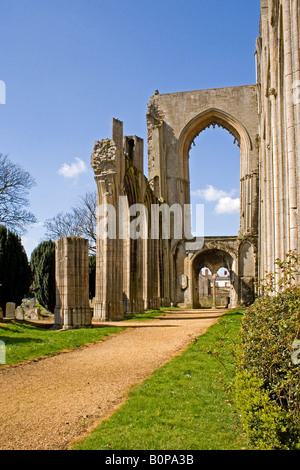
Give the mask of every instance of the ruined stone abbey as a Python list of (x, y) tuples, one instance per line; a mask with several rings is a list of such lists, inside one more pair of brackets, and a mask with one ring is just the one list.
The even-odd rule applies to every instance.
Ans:
[[(255, 281), (274, 269), (275, 258), (283, 259), (289, 250), (299, 250), (300, 202), (300, 30), (300, 0), (261, 0), (260, 34), (256, 42), (257, 81), (253, 85), (163, 94), (157, 92), (149, 99), (147, 115), (148, 178), (144, 177), (143, 158), (143, 140), (136, 136), (123, 136), (123, 122), (113, 119), (111, 138), (95, 143), (91, 161), (97, 185), (98, 205), (115, 207), (115, 228), (117, 235), (133, 216), (130, 208), (138, 203), (146, 208), (148, 217), (143, 219), (144, 229), (150, 234), (153, 207), (184, 207), (190, 203), (189, 151), (195, 138), (209, 126), (221, 126), (233, 135), (240, 147), (240, 232), (230, 237), (205, 237), (200, 246), (171, 229), (169, 237), (162, 237), (163, 226), (159, 226), (159, 237), (130, 237), (126, 231), (119, 237), (98, 237), (97, 251), (96, 294), (94, 301), (94, 320), (121, 320), (125, 313), (141, 312), (147, 309), (173, 305), (188, 308), (198, 308), (202, 306), (200, 290), (199, 275), (204, 266), (211, 271), (213, 286), (219, 268), (225, 267), (231, 275), (227, 306), (234, 307), (251, 303), (255, 295)], [(58, 296), (56, 313), (62, 323), (62, 311), (69, 305), (63, 294), (63, 285)], [(172, 222), (175, 217), (171, 210), (170, 217)], [(217, 306), (215, 298), (212, 306)]]

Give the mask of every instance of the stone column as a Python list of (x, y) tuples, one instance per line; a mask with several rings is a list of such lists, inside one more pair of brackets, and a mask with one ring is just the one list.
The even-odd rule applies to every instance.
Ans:
[(193, 267), (193, 262), (192, 253), (188, 253), (187, 257), (185, 258), (184, 265), (184, 273), (186, 274), (187, 278), (187, 288), (184, 292), (184, 298), (185, 308), (195, 308), (194, 301), (194, 297), (195, 299), (194, 293), (195, 283), (198, 283), (197, 282)]
[(94, 317), (95, 321), (122, 320), (124, 316), (123, 290), (124, 286), (123, 274), (124, 264), (123, 257), (124, 243), (128, 236), (124, 227), (126, 215), (122, 209), (122, 197), (124, 193), (123, 187), (124, 173), (122, 123), (114, 118), (112, 129), (113, 139), (106, 139), (95, 143), (91, 160), (91, 164), (95, 174), (95, 179), (97, 186), (97, 241), (96, 264), (96, 286), (94, 310)]
[(216, 302), (216, 282), (217, 274), (213, 274), (212, 276), (213, 286), (213, 301), (212, 308), (215, 309), (217, 305)]
[[(295, 147), (296, 156), (297, 172), (297, 203), (300, 208), (300, 161), (299, 157), (300, 149), (300, 4), (299, 0), (294, 0), (291, 4), (292, 13), (291, 11), (293, 51), (293, 97), (295, 117), (295, 140), (296, 138)], [(298, 232), (298, 253), (300, 250), (300, 244), (299, 229)], [(298, 208), (298, 228), (300, 225), (300, 212)]]
[(283, 29), (284, 51), (284, 62), (285, 68), (284, 72), (285, 88), (284, 90), (285, 96), (286, 128), (287, 144), (288, 170), (289, 182), (289, 199), (290, 221), (290, 247), (293, 251), (298, 249), (298, 238), (297, 215), (297, 184), (296, 165), (295, 142), (295, 121), (293, 97), (293, 53), (292, 42), (291, 19), (291, 4), (290, 0), (282, 0), (283, 14)]
[[(279, 164), (280, 166), (279, 151), (278, 114), (277, 110), (278, 102), (278, 67), (277, 60), (278, 62), (277, 51), (277, 30), (274, 26), (269, 30), (270, 64), (270, 87), (268, 91), (268, 94), (270, 102), (270, 144), (272, 151), (273, 177), (273, 215), (272, 219), (274, 232), (273, 235), (273, 243), (274, 247), (273, 260), (281, 257), (280, 247), (281, 233), (281, 229), (282, 225), (280, 219), (280, 176), (279, 178), (280, 171)], [(269, 13), (269, 21), (272, 25), (272, 11), (270, 8)]]
[(56, 270), (56, 296), (55, 319), (55, 325), (64, 329), (87, 327), (91, 325), (91, 310), (89, 304), (89, 285), (88, 240), (77, 237), (66, 237), (56, 241), (55, 246)]

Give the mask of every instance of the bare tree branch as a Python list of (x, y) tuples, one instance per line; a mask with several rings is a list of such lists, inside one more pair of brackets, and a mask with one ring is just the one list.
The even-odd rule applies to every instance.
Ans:
[(70, 210), (72, 211), (65, 213), (60, 213), (56, 216), (50, 219), (46, 220), (44, 225), (46, 229), (45, 237), (49, 239), (57, 239), (69, 236), (78, 236), (87, 238), (89, 241), (90, 249), (91, 253), (96, 251), (96, 219), (97, 199), (96, 192), (90, 192), (81, 197), (77, 205)]
[(35, 185), (35, 181), (30, 174), (17, 164), (15, 164), (9, 160), (7, 156), (0, 153), (0, 224), (5, 225), (7, 228), (20, 234), (25, 233), (29, 225), (33, 224), (37, 222), (36, 218), (33, 213), (29, 212), (25, 208), (29, 206), (28, 194), (30, 189)]

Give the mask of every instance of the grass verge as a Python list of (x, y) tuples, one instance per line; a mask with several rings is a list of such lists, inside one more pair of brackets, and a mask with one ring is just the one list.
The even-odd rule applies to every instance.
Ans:
[(141, 385), (132, 390), (127, 401), (122, 408), (105, 421), (86, 438), (73, 446), (73, 450), (236, 450), (248, 447), (233, 400), (234, 358), (234, 346), (238, 339), (243, 310), (234, 310), (223, 316), (220, 321), (189, 346), (185, 352), (154, 373)]
[[(32, 323), (24, 321), (13, 321), (9, 323), (0, 323), (0, 340), (5, 343), (6, 361), (7, 365), (17, 364), (28, 361), (60, 353), (65, 350), (71, 350), (85, 345), (91, 343), (97, 342), (110, 335), (123, 331), (125, 327), (103, 327), (78, 329), (62, 331), (55, 331), (39, 328)], [(145, 321), (153, 319), (164, 314), (162, 310), (149, 310), (142, 314), (134, 314), (125, 316), (125, 321)]]
[(125, 329), (124, 328), (116, 327), (91, 328), (61, 331), (54, 331), (42, 329), (29, 322), (14, 321), (10, 323), (0, 323), (0, 340), (5, 343), (6, 363), (8, 365), (16, 364), (56, 354), (66, 350), (71, 350), (87, 344), (103, 340), (106, 336), (117, 333)]
[(159, 310), (148, 310), (143, 313), (137, 314), (126, 314), (124, 320), (127, 321), (145, 321), (157, 318), (158, 317), (163, 316), (165, 315), (164, 310), (167, 310), (165, 309), (161, 309)]

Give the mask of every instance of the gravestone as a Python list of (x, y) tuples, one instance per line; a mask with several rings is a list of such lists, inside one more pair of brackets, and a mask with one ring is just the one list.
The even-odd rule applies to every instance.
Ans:
[(9, 302), (7, 303), (6, 304), (6, 311), (5, 315), (7, 319), (14, 319), (15, 317), (15, 311), (16, 307), (15, 303)]

